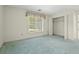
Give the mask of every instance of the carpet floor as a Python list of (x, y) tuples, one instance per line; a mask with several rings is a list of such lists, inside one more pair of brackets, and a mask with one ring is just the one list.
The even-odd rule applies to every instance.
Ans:
[(79, 52), (79, 41), (65, 40), (64, 39), (64, 38), (56, 36), (43, 36), (34, 38), (27, 39), (19, 40), (5, 43), (2, 47), (1, 49), (0, 47), (0, 54), (78, 54)]

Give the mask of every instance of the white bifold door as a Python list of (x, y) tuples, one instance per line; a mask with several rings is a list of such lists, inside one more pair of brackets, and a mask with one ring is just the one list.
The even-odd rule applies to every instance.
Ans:
[(64, 36), (64, 17), (56, 17), (58, 18), (53, 18), (53, 35), (62, 36)]

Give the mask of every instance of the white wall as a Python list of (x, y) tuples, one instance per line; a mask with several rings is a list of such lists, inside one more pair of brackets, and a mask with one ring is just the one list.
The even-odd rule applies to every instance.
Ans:
[(73, 41), (73, 13), (70, 13), (68, 16), (68, 39), (72, 39)]
[(68, 30), (68, 36), (67, 34), (68, 38), (68, 39), (75, 40), (77, 40), (77, 26), (76, 28), (77, 24), (77, 15), (75, 14), (78, 14), (74, 11), (70, 12), (72, 13), (67, 14), (67, 18), (68, 20), (67, 21), (68, 25), (67, 23), (68, 28), (67, 32)]
[[(68, 36), (65, 38), (69, 39), (73, 39), (75, 36), (74, 32), (75, 33), (76, 32), (74, 28), (75, 28), (74, 20), (75, 18), (73, 13), (71, 12), (65, 12), (64, 14), (64, 12), (53, 15), (53, 17), (51, 17), (47, 18), (44, 22), (44, 32), (40, 32), (32, 33), (34, 32), (30, 33), (28, 31), (28, 26), (27, 21), (25, 15), (26, 11), (27, 10), (18, 8), (10, 7), (5, 7), (4, 10), (4, 15), (3, 14), (2, 10), (3, 11), (2, 9), (4, 8), (1, 6), (0, 7), (0, 46), (3, 42), (3, 37), (4, 39), (4, 43), (5, 42), (11, 41), (18, 40), (22, 39), (27, 38), (38, 36), (43, 35), (49, 35), (47, 34), (52, 35), (53, 33), (53, 22), (52, 24), (53, 20), (52, 18), (54, 17), (55, 18), (56, 17), (65, 16), (65, 21), (67, 21), (65, 24), (65, 26), (68, 26), (68, 30), (66, 27), (65, 32), (66, 30), (65, 35), (66, 36)], [(4, 25), (3, 23), (3, 19), (2, 21), (3, 17), (4, 16)], [(3, 31), (4, 33), (4, 38), (3, 36)]]
[(21, 9), (13, 7), (5, 7), (5, 41), (4, 39), (5, 42), (10, 41), (18, 40), (21, 39), (33, 37), (43, 35), (47, 35), (48, 33), (48, 27), (47, 29), (48, 25), (48, 21), (47, 18), (44, 22), (44, 32), (43, 32), (29, 33), (28, 31), (28, 27), (27, 20), (25, 16), (26, 10), (25, 9)]
[(79, 11), (75, 11), (73, 15), (74, 15), (74, 22), (73, 26), (74, 24), (74, 30), (73, 28), (74, 32), (74, 39), (78, 39), (79, 41)]
[(0, 48), (3, 43), (3, 6), (0, 6)]

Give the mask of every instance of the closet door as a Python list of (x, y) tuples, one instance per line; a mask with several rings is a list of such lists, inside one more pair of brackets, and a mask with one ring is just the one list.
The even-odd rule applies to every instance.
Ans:
[(54, 18), (53, 23), (54, 35), (63, 36), (64, 36), (64, 17), (57, 17), (59, 18)]

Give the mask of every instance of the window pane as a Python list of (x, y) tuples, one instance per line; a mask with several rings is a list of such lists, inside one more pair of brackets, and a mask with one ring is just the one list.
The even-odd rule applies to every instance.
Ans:
[(43, 27), (42, 26), (42, 21), (41, 17), (37, 16), (32, 15), (28, 16), (28, 19), (29, 31), (37, 32), (38, 31), (42, 31)]

